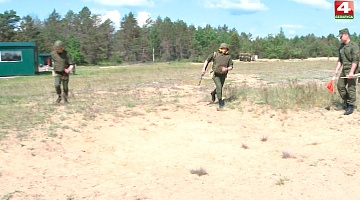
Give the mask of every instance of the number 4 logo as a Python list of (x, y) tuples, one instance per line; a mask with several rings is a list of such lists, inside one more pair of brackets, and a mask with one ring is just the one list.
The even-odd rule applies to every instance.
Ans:
[(350, 8), (349, 6), (349, 2), (343, 2), (340, 4), (341, 5), (337, 7), (337, 11), (342, 12), (345, 14), (348, 14), (350, 10), (351, 12), (352, 10), (351, 6)]
[(354, 2), (351, 0), (346, 1), (342, 0), (335, 0), (334, 4), (335, 12), (335, 19), (354, 19)]

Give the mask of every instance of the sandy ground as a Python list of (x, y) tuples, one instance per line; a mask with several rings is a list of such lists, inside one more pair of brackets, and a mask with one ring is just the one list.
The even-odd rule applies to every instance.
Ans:
[[(99, 199), (103, 200), (116, 199), (140, 200), (145, 199), (257, 199), (272, 199), (351, 200), (360, 199), (360, 153), (359, 110), (349, 116), (343, 116), (343, 111), (329, 110), (317, 107), (311, 110), (275, 111), (263, 105), (254, 105), (244, 102), (240, 105), (240, 109), (227, 109), (222, 112), (216, 111), (217, 104), (209, 104), (206, 97), (213, 85), (202, 86), (182, 85), (175, 86), (170, 89), (163, 88), (165, 95), (181, 94), (177, 103), (154, 106), (144, 105), (131, 108), (122, 107), (118, 110), (119, 116), (103, 115), (83, 126), (80, 117), (73, 116), (67, 121), (71, 129), (58, 129), (59, 137), (49, 138), (40, 127), (32, 132), (30, 137), (21, 139), (11, 135), (0, 141), (0, 198), (5, 199), (47, 199)], [(67, 109), (64, 105), (54, 107), (60, 111)], [(152, 92), (153, 88), (142, 88), (143, 92)]]

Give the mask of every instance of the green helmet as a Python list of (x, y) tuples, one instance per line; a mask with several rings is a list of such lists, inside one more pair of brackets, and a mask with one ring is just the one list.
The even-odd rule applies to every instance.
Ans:
[(57, 40), (54, 44), (54, 48), (56, 49), (60, 49), (65, 48), (65, 46), (63, 42), (59, 40)]
[(222, 49), (220, 48), (225, 48), (229, 49), (228, 45), (226, 43), (222, 43), (219, 48)]

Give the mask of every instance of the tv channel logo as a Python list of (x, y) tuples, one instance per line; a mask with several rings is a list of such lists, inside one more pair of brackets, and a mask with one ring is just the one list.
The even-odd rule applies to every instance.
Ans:
[(334, 3), (335, 19), (354, 19), (354, 1), (352, 0), (335, 0)]

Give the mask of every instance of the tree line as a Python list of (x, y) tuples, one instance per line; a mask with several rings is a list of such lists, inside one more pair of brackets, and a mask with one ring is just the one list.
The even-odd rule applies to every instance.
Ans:
[[(188, 61), (203, 62), (206, 57), (218, 48), (219, 44), (224, 42), (229, 44), (232, 58), (238, 58), (239, 52), (248, 52), (262, 58), (295, 59), (304, 59), (310, 57), (327, 57), (336, 56), (340, 42), (334, 34), (330, 34), (326, 37), (318, 37), (313, 34), (309, 34), (305, 36), (296, 36), (288, 39), (281, 28), (278, 34), (270, 34), (265, 37), (253, 37), (252, 33), (239, 32), (234, 28), (230, 29), (227, 25), (216, 27), (208, 25), (204, 27), (189, 25), (182, 20), (172, 21), (169, 17), (161, 18), (160, 16), (153, 20), (149, 18), (144, 25), (140, 27), (133, 13), (126, 14), (120, 21), (120, 28), (116, 30), (113, 22), (109, 19), (102, 21), (100, 15), (91, 13), (88, 7), (84, 7), (77, 14), (70, 10), (63, 17), (55, 10), (43, 21), (29, 15), (22, 17), (18, 16), (14, 10), (6, 11), (0, 14), (0, 42), (36, 42), (40, 53), (46, 53), (51, 52), (54, 41), (61, 40), (66, 44), (68, 50), (78, 64), (87, 65), (98, 65), (126, 63), (152, 62), (154, 57), (156, 62), (181, 61)], [(360, 35), (353, 33), (350, 38), (360, 44)]]

